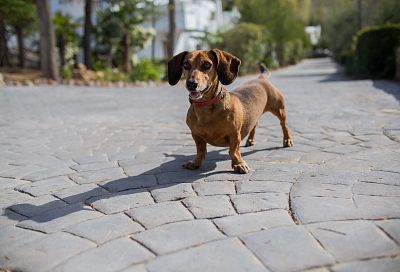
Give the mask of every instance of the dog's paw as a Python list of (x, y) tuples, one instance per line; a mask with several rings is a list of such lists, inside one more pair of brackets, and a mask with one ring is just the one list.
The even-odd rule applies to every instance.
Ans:
[(234, 170), (234, 172), (241, 174), (245, 174), (249, 172), (250, 171), (250, 167), (246, 164), (246, 162), (242, 161), (244, 162), (242, 162), (238, 164), (233, 164), (232, 167)]
[(284, 139), (283, 142), (283, 147), (291, 147), (293, 146), (293, 142), (291, 138), (287, 138), (289, 139)]
[(246, 147), (247, 147), (255, 145), (256, 141), (255, 143), (255, 140), (251, 139), (247, 139), (245, 146)]
[(182, 167), (186, 169), (193, 170), (197, 169), (201, 166), (197, 164), (196, 165), (193, 161), (189, 161), (181, 166), (184, 166)]

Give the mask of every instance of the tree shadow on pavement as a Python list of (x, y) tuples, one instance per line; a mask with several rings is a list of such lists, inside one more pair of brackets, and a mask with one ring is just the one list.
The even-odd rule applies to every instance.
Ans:
[[(167, 161), (155, 167), (136, 175), (111, 181), (98, 183), (90, 183), (98, 186), (90, 190), (77, 194), (68, 196), (39, 205), (34, 205), (30, 203), (23, 203), (11, 205), (6, 209), (27, 217), (31, 220), (40, 223), (46, 222), (83, 210), (88, 210), (87, 206), (91, 206), (94, 201), (102, 200), (124, 195), (133, 195), (138, 193), (149, 192), (154, 189), (163, 188), (185, 183), (192, 183), (199, 180), (219, 174), (234, 175), (241, 175), (234, 173), (230, 168), (222, 171), (215, 171), (218, 162), (230, 160), (229, 155), (220, 153), (228, 149), (222, 149), (209, 152), (201, 168), (197, 170), (188, 170), (183, 168), (182, 164), (188, 160), (193, 159), (194, 155), (167, 155)], [(271, 148), (257, 149), (242, 151), (242, 156), (250, 155), (259, 152), (271, 151), (280, 149), (284, 147), (273, 147)], [(27, 220), (20, 217), (16, 217), (14, 213), (5, 213), (7, 217), (13, 220), (20, 221)]]
[(393, 96), (399, 101), (400, 101), (400, 83), (399, 81), (381, 80), (373, 80), (373, 85), (374, 87), (384, 91), (385, 92)]

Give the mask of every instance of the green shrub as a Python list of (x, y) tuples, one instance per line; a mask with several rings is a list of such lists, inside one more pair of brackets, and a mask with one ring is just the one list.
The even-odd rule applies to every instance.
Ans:
[(130, 80), (135, 81), (143, 81), (156, 80), (160, 80), (163, 78), (165, 71), (165, 64), (164, 64), (160, 62), (155, 62), (151, 60), (147, 59), (141, 59), (138, 64), (134, 66), (130, 75)]
[(101, 71), (107, 69), (108, 65), (108, 63), (104, 60), (99, 58), (95, 58), (93, 61), (92, 65), (92, 69), (95, 71)]
[(62, 78), (66, 80), (68, 80), (72, 79), (73, 74), (73, 70), (72, 67), (68, 66), (65, 66), (61, 68), (61, 73), (60, 73)]
[(265, 40), (263, 33), (263, 29), (261, 26), (251, 23), (239, 23), (233, 28), (223, 33), (222, 34), (222, 43), (218, 47), (231, 53), (235, 55), (240, 58), (242, 62), (240, 70), (242, 74), (251, 72), (257, 70), (257, 63), (261, 61), (264, 58), (266, 49)]
[(395, 71), (396, 59), (395, 52), (396, 48), (400, 46), (400, 24), (388, 24), (377, 26), (364, 28), (355, 35), (352, 47), (347, 63), (348, 72), (352, 75), (361, 78), (377, 78), (394, 77)]
[(114, 82), (122, 81), (127, 82), (128, 80), (128, 75), (122, 72), (117, 69), (112, 69), (108, 68), (103, 71), (104, 73), (104, 80)]

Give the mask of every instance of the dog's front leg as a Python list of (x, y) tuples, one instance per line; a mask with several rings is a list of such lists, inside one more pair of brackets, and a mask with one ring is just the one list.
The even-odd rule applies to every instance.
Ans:
[(250, 168), (244, 160), (241, 155), (240, 150), (240, 144), (241, 140), (240, 135), (237, 135), (237, 136), (230, 138), (229, 145), (229, 154), (231, 158), (232, 162), (232, 167), (236, 173), (245, 174), (249, 172)]
[(183, 165), (184, 168), (192, 170), (197, 169), (201, 166), (202, 163), (206, 156), (207, 152), (207, 146), (206, 148), (207, 143), (200, 137), (192, 133), (192, 136), (195, 142), (197, 151), (196, 158), (195, 156), (194, 160), (189, 161)]

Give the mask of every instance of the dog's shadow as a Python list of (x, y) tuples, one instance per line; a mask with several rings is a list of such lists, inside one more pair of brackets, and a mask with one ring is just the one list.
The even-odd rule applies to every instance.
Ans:
[[(167, 155), (167, 161), (158, 166), (145, 171), (136, 175), (99, 184), (99, 187), (77, 194), (65, 197), (36, 206), (30, 203), (22, 203), (9, 206), (7, 209), (24, 216), (24, 220), (12, 213), (5, 213), (7, 217), (13, 220), (18, 221), (26, 220), (25, 217), (36, 222), (44, 223), (67, 215), (76, 212), (88, 209), (87, 205), (91, 205), (96, 201), (103, 199), (108, 199), (117, 196), (140, 193), (146, 191), (151, 191), (155, 189), (168, 187), (183, 183), (191, 183), (220, 174), (241, 175), (233, 173), (230, 169), (219, 171), (215, 171), (218, 162), (230, 161), (229, 155), (224, 152), (228, 149), (222, 149), (209, 152), (201, 168), (197, 170), (188, 170), (183, 168), (182, 164), (189, 160), (193, 159), (194, 155)], [(242, 153), (243, 156), (250, 155), (257, 152), (278, 150), (283, 147), (272, 147), (274, 148), (256, 149), (248, 150)]]

